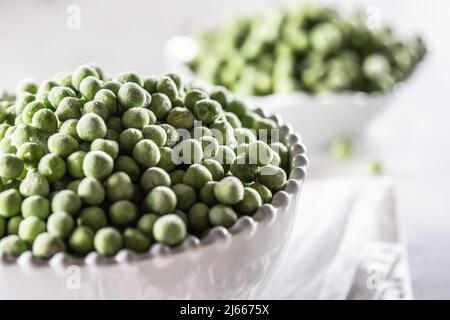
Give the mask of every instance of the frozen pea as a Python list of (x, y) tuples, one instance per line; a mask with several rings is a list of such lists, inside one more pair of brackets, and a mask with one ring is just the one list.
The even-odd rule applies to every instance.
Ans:
[(170, 177), (170, 181), (172, 186), (179, 183), (182, 183), (184, 175), (185, 175), (185, 171), (184, 171), (180, 169), (172, 171), (169, 175)]
[(163, 147), (166, 143), (167, 139), (167, 135), (165, 130), (161, 127), (157, 125), (147, 125), (141, 129), (142, 134), (144, 139), (149, 139), (153, 141), (158, 147)]
[(132, 151), (133, 158), (141, 165), (145, 167), (152, 167), (157, 165), (160, 160), (160, 154), (158, 146), (151, 140), (147, 139), (144, 139), (136, 143)]
[(143, 108), (131, 108), (126, 111), (125, 112), (122, 117), (122, 124), (124, 128), (132, 128), (141, 129), (146, 126), (149, 125), (150, 120), (148, 112)]
[(47, 107), (43, 102), (39, 101), (35, 100), (37, 101), (33, 101), (26, 105), (21, 114), (22, 119), (25, 124), (31, 124), (33, 115), (39, 110), (47, 108)]
[(271, 149), (268, 145), (261, 141), (255, 141), (249, 143), (247, 149), (246, 155), (246, 159), (248, 164), (256, 164), (259, 166), (264, 166), (268, 164), (269, 164), (272, 159), (273, 155), (273, 153)]
[(202, 161), (202, 165), (208, 169), (208, 170), (211, 174), (213, 180), (217, 181), (221, 180), (224, 176), (224, 170), (221, 164), (217, 161), (213, 159), (206, 159)]
[(107, 129), (107, 132), (104, 138), (105, 140), (109, 140), (118, 142), (119, 138), (119, 133), (113, 130), (109, 129)]
[(259, 173), (259, 167), (257, 164), (253, 164), (247, 163), (250, 161), (244, 156), (242, 155), (237, 157), (233, 163), (230, 168), (230, 172), (235, 176), (245, 183), (252, 182), (256, 180)]
[(160, 149), (159, 147), (160, 156), (160, 160), (157, 165), (157, 166), (170, 173), (170, 172), (174, 170), (177, 166), (176, 162), (174, 162), (174, 156), (177, 160), (178, 159), (174, 153), (173, 149), (172, 149), (168, 147), (161, 147)]
[(102, 185), (101, 182), (94, 178), (86, 177), (80, 183), (78, 187), (78, 195), (85, 204), (90, 205), (98, 205), (102, 203), (105, 197), (105, 190)]
[(49, 183), (46, 177), (42, 174), (38, 172), (34, 171), (29, 171), (24, 180), (20, 184), (19, 190), (21, 194), (25, 197), (35, 195), (39, 195), (45, 197), (49, 195), (50, 189)]
[(32, 251), (34, 256), (41, 258), (50, 258), (59, 252), (64, 252), (66, 248), (64, 243), (62, 239), (56, 236), (50, 234), (45, 232), (39, 234), (36, 238), (33, 243)]
[(140, 253), (146, 251), (150, 246), (150, 239), (143, 234), (140, 230), (132, 228), (127, 228), (124, 232), (123, 236), (125, 247), (135, 252)]
[(176, 184), (171, 187), (172, 191), (175, 193), (177, 200), (176, 204), (177, 202), (176, 208), (185, 211), (189, 210), (189, 209), (197, 200), (197, 196), (196, 192), (192, 187), (185, 184), (179, 183), (180, 184)]
[(58, 120), (56, 116), (51, 110), (47, 109), (43, 109), (39, 110), (33, 115), (32, 120), (32, 125), (41, 132), (45, 134), (51, 134), (57, 131), (58, 125)]
[(210, 158), (214, 157), (219, 149), (219, 144), (217, 140), (214, 137), (210, 136), (203, 136), (198, 140), (201, 144), (203, 152), (203, 158), (207, 159)]
[(47, 219), (50, 213), (50, 204), (48, 199), (42, 196), (38, 195), (33, 195), (24, 199), (21, 206), (21, 211), (24, 218), (31, 216), (35, 216), (43, 220)]
[(279, 166), (283, 168), (287, 168), (288, 167), (289, 159), (289, 151), (287, 146), (280, 142), (273, 142), (275, 143), (271, 143), (270, 146), (274, 153), (278, 154), (280, 158), (280, 164)]
[(21, 215), (12, 217), (8, 220), (7, 227), (7, 234), (10, 235), (17, 235), (20, 223), (22, 222), (24, 218), (20, 216)]
[(71, 154), (67, 159), (67, 170), (70, 175), (75, 178), (82, 178), (85, 176), (83, 170), (83, 162), (86, 155), (86, 152), (82, 151), (76, 151)]
[(109, 176), (105, 183), (106, 195), (110, 201), (115, 202), (121, 200), (130, 200), (133, 195), (133, 186), (132, 181), (127, 173), (123, 172), (115, 172)]
[(173, 80), (173, 79), (167, 76), (164, 76), (157, 80), (156, 90), (160, 93), (162, 93), (166, 95), (170, 100), (172, 102), (176, 101), (178, 97), (178, 89), (176, 84)]
[(270, 165), (268, 165), (262, 168), (261, 169), (261, 173), (259, 176), (259, 182), (260, 182), (267, 187), (273, 192), (277, 192), (283, 188), (285, 184), (287, 179), (286, 174), (284, 170), (278, 167)]
[(41, 142), (41, 138), (38, 132), (33, 126), (29, 125), (23, 125), (23, 124), (17, 126), (10, 136), (13, 144), (16, 148), (27, 142), (34, 142), (38, 143)]
[(230, 124), (233, 128), (238, 128), (242, 126), (241, 122), (237, 116), (233, 113), (229, 112), (225, 112), (225, 115), (226, 119)]
[(157, 241), (170, 246), (175, 246), (181, 243), (186, 238), (187, 234), (187, 229), (185, 224), (181, 218), (175, 214), (168, 214), (157, 219), (153, 227), (153, 235), (156, 241)]
[(51, 207), (53, 212), (64, 211), (72, 215), (74, 215), (80, 211), (82, 204), (81, 200), (77, 193), (71, 190), (66, 189), (56, 192), (53, 196), (51, 202)]
[(123, 241), (122, 237), (120, 233), (117, 229), (110, 227), (106, 227), (99, 230), (96, 234), (94, 238), (94, 247), (98, 253), (104, 256), (112, 256), (118, 253), (120, 249), (122, 249), (123, 245)]
[(214, 194), (216, 198), (220, 203), (230, 205), (234, 205), (243, 200), (244, 194), (244, 187), (242, 183), (238, 178), (229, 176), (223, 179), (215, 186), (214, 190)]
[(143, 79), (143, 88), (148, 92), (151, 94), (155, 92), (156, 92), (156, 90), (157, 78), (154, 76), (148, 76)]
[(233, 208), (229, 206), (221, 204), (220, 204), (213, 206), (209, 211), (209, 219), (210, 223), (214, 226), (222, 226), (226, 228), (228, 228), (232, 226), (237, 220), (237, 215)]
[(74, 97), (65, 97), (59, 104), (56, 109), (55, 114), (57, 118), (61, 121), (65, 121), (71, 119), (76, 119), (80, 118), (81, 114), (81, 107), (82, 107), (79, 99)]
[(221, 164), (224, 169), (224, 172), (227, 173), (230, 169), (231, 164), (233, 163), (236, 157), (234, 150), (227, 146), (219, 146), (216, 153), (213, 158), (213, 159), (217, 161)]
[(208, 206), (202, 203), (195, 203), (190, 209), (188, 213), (188, 215), (189, 223), (192, 229), (199, 233), (203, 232), (205, 230), (211, 226), (209, 219), (209, 210), (210, 210)]
[(4, 252), (9, 255), (12, 256), (17, 257), (19, 256), (28, 249), (27, 244), (16, 235), (10, 235), (5, 237), (0, 240), (0, 252)]
[(22, 160), (26, 167), (37, 167), (38, 164), (40, 160), (45, 154), (45, 149), (43, 145), (39, 143), (32, 142), (28, 142), (23, 144), (17, 149), (17, 157)]
[(159, 186), (154, 188), (149, 192), (145, 198), (145, 205), (150, 211), (160, 215), (168, 214), (174, 211), (176, 207), (177, 203), (177, 199), (175, 194), (169, 187), (163, 186)]
[(97, 71), (93, 68), (89, 66), (84, 65), (79, 67), (72, 73), (72, 85), (75, 89), (79, 89), (81, 82), (86, 78), (90, 76), (99, 77)]
[(201, 100), (209, 98), (208, 97), (208, 95), (203, 91), (198, 89), (194, 89), (189, 92), (186, 95), (184, 99), (185, 106), (190, 110), (193, 111), (193, 110), (195, 103)]
[(146, 236), (150, 238), (153, 238), (153, 230), (154, 224), (159, 217), (158, 215), (149, 213), (141, 216), (137, 224), (138, 229)]
[(107, 219), (105, 213), (103, 209), (99, 207), (94, 206), (92, 207), (87, 207), (81, 210), (76, 223), (80, 226), (85, 226), (90, 228), (95, 231), (97, 231), (107, 226)]
[(102, 180), (111, 174), (114, 166), (114, 162), (110, 155), (102, 151), (89, 151), (85, 156), (83, 163), (83, 171), (86, 176), (98, 179), (98, 180)]
[(83, 226), (78, 226), (73, 232), (70, 236), (68, 242), (69, 246), (74, 252), (78, 254), (85, 255), (90, 252), (94, 250), (94, 237), (95, 235), (93, 230), (87, 227)]
[(270, 203), (272, 199), (272, 193), (269, 188), (258, 182), (251, 183), (249, 187), (255, 189), (259, 194), (261, 198), (263, 203)]
[(51, 89), (48, 94), (47, 98), (51, 105), (56, 109), (62, 100), (66, 97), (76, 97), (76, 94), (74, 90), (68, 87), (56, 86)]
[(244, 190), (244, 196), (243, 200), (236, 204), (235, 208), (238, 213), (244, 215), (250, 215), (254, 214), (257, 210), (258, 208), (262, 206), (262, 201), (261, 197), (258, 192), (254, 189), (247, 187)]
[(59, 86), (70, 87), (72, 87), (72, 74), (68, 72), (61, 72), (54, 76), (53, 79)]
[(171, 101), (168, 96), (162, 93), (157, 92), (151, 95), (151, 102), (149, 106), (149, 108), (154, 114), (158, 120), (162, 119), (167, 116), (168, 113), (172, 107), (172, 105)]
[(116, 160), (114, 164), (114, 170), (117, 171), (122, 171), (126, 173), (131, 179), (133, 181), (137, 181), (140, 177), (140, 168), (136, 161), (132, 158), (128, 156), (120, 155)]
[(99, 138), (103, 138), (106, 134), (106, 129), (107, 131), (106, 125), (104, 121), (101, 117), (96, 114), (92, 113), (87, 113), (80, 118), (78, 122), (76, 127), (78, 135), (81, 139), (87, 141), (91, 142)]
[(219, 183), (216, 181), (209, 181), (200, 189), (199, 196), (199, 200), (207, 205), (211, 207), (216, 204), (218, 203), (218, 201), (215, 196), (214, 191), (215, 186)]
[[(121, 83), (118, 81), (113, 79), (113, 80), (106, 81), (103, 86), (103, 89), (107, 89), (113, 92), (116, 97), (117, 97), (119, 90), (121, 86)], [(94, 98), (95, 100), (95, 97)]]
[(78, 141), (80, 140), (80, 138), (77, 132), (77, 129), (78, 119), (70, 119), (65, 121), (60, 125), (59, 132), (60, 134), (67, 135), (71, 136)]
[(110, 155), (113, 159), (116, 159), (119, 153), (119, 146), (118, 142), (110, 140), (100, 139), (95, 139), (91, 144), (91, 151), (101, 151), (105, 152)]
[(49, 216), (47, 223), (47, 230), (49, 234), (59, 237), (63, 239), (67, 238), (73, 229), (74, 227), (74, 221), (71, 215), (63, 211), (58, 211), (60, 212), (55, 212)]
[(94, 97), (94, 101), (96, 101), (100, 102), (104, 105), (105, 105), (109, 112), (109, 114), (114, 114), (117, 110), (117, 98), (113, 91), (112, 91), (108, 89), (99, 89), (101, 90), (97, 91)]
[(168, 112), (167, 119), (167, 123), (171, 125), (176, 128), (178, 128), (191, 129), (194, 125), (194, 117), (192, 113), (188, 109), (181, 107), (175, 107)]
[(117, 225), (126, 225), (130, 223), (137, 217), (138, 211), (137, 206), (132, 202), (128, 200), (121, 200), (112, 204), (109, 209), (109, 216), (112, 222)]
[(146, 101), (145, 90), (137, 84), (132, 82), (127, 82), (122, 84), (119, 90), (118, 95), (118, 99), (120, 104), (123, 108), (128, 109), (135, 107), (143, 107)]
[(16, 88), (16, 94), (19, 94), (23, 92), (27, 92), (29, 93), (36, 94), (37, 90), (38, 90), (38, 86), (34, 80), (32, 79), (24, 79), (20, 81)]
[(210, 137), (212, 136), (212, 132), (211, 131), (208, 127), (195, 125), (190, 131), (191, 137), (192, 138), (193, 138), (200, 141), (202, 137), (206, 137), (206, 136)]
[(246, 128), (236, 128), (234, 132), (238, 144), (248, 144), (251, 142), (257, 141), (256, 140), (256, 136), (254, 132), (250, 129)]
[(41, 158), (38, 165), (38, 172), (44, 176), (47, 180), (51, 182), (56, 181), (60, 179), (65, 175), (66, 169), (66, 165), (64, 160), (59, 156), (55, 154), (50, 153)]
[(108, 119), (109, 115), (109, 111), (107, 107), (101, 102), (97, 101), (89, 101), (85, 103), (84, 104), (82, 108), (82, 115), (85, 115), (91, 113), (95, 114), (102, 118), (105, 122)]
[(94, 98), (96, 94), (102, 87), (102, 81), (100, 80), (96, 77), (92, 76), (88, 76), (82, 80), (79, 86), (79, 90), (82, 95), (89, 100), (95, 99)]
[(61, 157), (65, 158), (71, 154), (79, 149), (79, 145), (76, 139), (69, 135), (65, 135), (60, 133), (56, 133), (49, 137), (47, 144), (50, 152)]
[(78, 192), (78, 188), (80, 183), (81, 183), (82, 180), (80, 179), (75, 179), (77, 180), (72, 180), (71, 182), (67, 184), (66, 188), (75, 192)]
[(212, 176), (210, 172), (205, 166), (198, 164), (193, 164), (187, 169), (185, 174), (183, 178), (183, 183), (184, 183), (190, 186), (196, 190), (200, 190), (208, 181), (212, 181), (213, 180)]
[(19, 177), (22, 173), (23, 167), (23, 162), (20, 158), (15, 155), (9, 154), (3, 154), (1, 155), (0, 156), (0, 177), (4, 178), (5, 179), (15, 179)]
[(20, 223), (18, 233), (19, 237), (24, 241), (28, 243), (33, 243), (33, 242), (39, 234), (43, 233), (46, 229), (46, 225), (44, 221), (35, 216), (31, 216), (26, 218)]
[(22, 92), (16, 97), (15, 104), (15, 112), (17, 115), (21, 114), (26, 105), (35, 100), (35, 95), (28, 92)]
[(19, 192), (15, 189), (7, 189), (9, 190), (2, 191), (0, 194), (0, 216), (5, 217), (11, 217), (16, 215), (19, 214), (22, 202), (22, 198)]
[(170, 177), (168, 173), (162, 169), (157, 167), (153, 167), (148, 169), (142, 174), (140, 181), (140, 185), (145, 192), (149, 191), (155, 187), (159, 186), (163, 186), (170, 187), (171, 183), (171, 181)]
[(5, 218), (0, 217), (0, 238), (3, 237), (6, 231), (6, 223), (4, 219)]
[(201, 162), (203, 158), (203, 153), (202, 146), (198, 140), (192, 139), (187, 139), (182, 141), (177, 145), (175, 146), (174, 150), (182, 163), (187, 164), (192, 164)]
[(222, 111), (221, 105), (217, 101), (210, 99), (204, 99), (197, 102), (194, 106), (194, 114), (196, 118), (207, 125), (211, 124), (218, 119)]
[(227, 109), (230, 102), (231, 98), (226, 88), (221, 86), (215, 88), (214, 89), (210, 94), (210, 98), (218, 102), (223, 108)]
[(119, 135), (119, 142), (120, 148), (127, 152), (132, 152), (133, 149), (138, 142), (144, 139), (144, 137), (141, 131), (135, 128), (129, 128), (125, 130)]
[(141, 88), (143, 85), (143, 81), (140, 75), (135, 72), (131, 71), (126, 71), (128, 72), (123, 72), (119, 74), (116, 76), (116, 80), (123, 84), (127, 83), (128, 82), (134, 83), (140, 86)]
[(168, 124), (164, 123), (165, 124), (160, 124), (160, 128), (161, 126), (165, 131), (167, 136), (166, 145), (168, 147), (173, 147), (178, 142), (179, 138), (179, 134), (176, 129), (172, 126)]

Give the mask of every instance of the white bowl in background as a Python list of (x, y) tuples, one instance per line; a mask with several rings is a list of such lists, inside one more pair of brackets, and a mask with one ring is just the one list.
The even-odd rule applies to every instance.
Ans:
[[(387, 93), (370, 93), (351, 91), (335, 93), (324, 93), (319, 95), (297, 92), (282, 94), (275, 94), (264, 96), (245, 96), (241, 97), (251, 105), (261, 107), (273, 113), (279, 114), (293, 125), (295, 130), (302, 132), (302, 136), (309, 149), (323, 147), (336, 138), (342, 137), (353, 138), (362, 132), (375, 117), (381, 113), (398, 89), (398, 85), (393, 92)], [(197, 54), (198, 46), (194, 38), (186, 36), (174, 36), (167, 42), (165, 50), (165, 60), (168, 68), (179, 74), (185, 79), (197, 82), (209, 87), (212, 85), (207, 83), (197, 77), (186, 64), (193, 60)]]
[[(156, 243), (146, 253), (136, 254), (126, 249), (120, 251), (116, 256), (109, 258), (103, 257), (94, 252), (83, 258), (78, 258), (65, 253), (60, 253), (48, 260), (35, 258), (29, 250), (16, 259), (0, 252), (0, 299), (234, 299), (257, 298), (267, 283), (286, 248), (298, 211), (300, 190), (306, 176), (307, 161), (305, 148), (300, 137), (293, 133), (292, 126), (283, 124), (279, 116), (271, 116), (280, 126), (280, 138), (286, 142), (290, 149), (291, 174), (283, 190), (276, 193), (271, 203), (263, 205), (252, 217), (243, 216), (228, 230), (222, 227), (214, 227), (203, 240), (191, 236), (175, 249)], [(268, 116), (258, 108), (259, 115)]]

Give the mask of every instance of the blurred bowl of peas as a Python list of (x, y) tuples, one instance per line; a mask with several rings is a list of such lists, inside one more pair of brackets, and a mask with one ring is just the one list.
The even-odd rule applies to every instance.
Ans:
[(289, 119), (297, 130), (301, 130), (305, 142), (311, 147), (322, 147), (338, 136), (352, 137), (364, 130), (370, 122), (385, 108), (396, 92), (410, 77), (426, 54), (426, 46), (419, 36), (407, 37), (401, 36), (388, 26), (373, 26), (368, 23), (364, 12), (357, 10), (349, 14), (344, 14), (331, 7), (307, 4), (298, 7), (267, 10), (253, 16), (235, 17), (224, 24), (213, 28), (200, 29), (191, 36), (178, 36), (169, 40), (166, 47), (166, 59), (168, 67), (196, 82), (211, 86), (224, 86), (251, 104), (276, 112)]

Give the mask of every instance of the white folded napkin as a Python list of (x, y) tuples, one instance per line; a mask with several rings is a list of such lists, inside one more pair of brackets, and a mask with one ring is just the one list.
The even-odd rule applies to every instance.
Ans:
[(291, 241), (284, 257), (270, 282), (260, 298), (275, 299), (411, 299), (412, 295), (405, 246), (395, 206), (393, 183), (390, 179), (377, 177), (342, 177), (307, 183), (303, 191), (301, 203)]

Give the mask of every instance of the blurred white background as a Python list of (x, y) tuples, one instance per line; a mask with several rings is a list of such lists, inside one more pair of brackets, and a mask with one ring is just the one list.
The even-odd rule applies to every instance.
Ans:
[[(354, 5), (365, 8), (374, 5), (380, 8), (381, 18), (408, 33), (420, 32), (424, 37), (429, 48), (429, 55), (413, 80), (372, 128), (364, 141), (364, 153), (378, 158), (382, 161), (387, 174), (394, 177), (397, 183), (398, 207), (403, 217), (407, 235), (414, 292), (416, 298), (450, 298), (450, 256), (448, 252), (450, 245), (450, 133), (449, 124), (450, 112), (448, 102), (450, 98), (450, 42), (448, 38), (450, 2), (443, 0), (396, 0), (330, 1), (350, 9)], [(189, 32), (194, 25), (214, 23), (235, 12), (250, 12), (257, 8), (280, 4), (284, 1), (198, 0), (183, 1), (179, 0), (151, 1), (72, 0), (10, 1), (0, 0), (0, 89), (14, 89), (15, 85), (21, 78), (30, 77), (42, 80), (50, 77), (57, 72), (73, 70), (77, 65), (87, 62), (99, 62), (110, 75), (130, 68), (146, 75), (165, 71), (163, 49), (166, 40), (171, 36)], [(346, 165), (344, 169), (314, 165), (314, 158), (310, 178), (315, 179), (325, 176), (346, 173), (360, 174), (358, 158), (350, 166)], [(67, 8), (76, 4), (81, 10), (81, 29), (71, 31), (67, 26)]]

